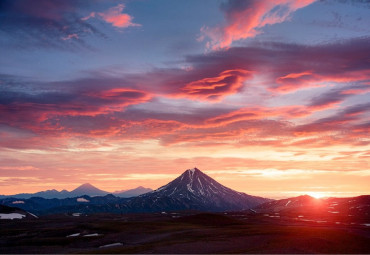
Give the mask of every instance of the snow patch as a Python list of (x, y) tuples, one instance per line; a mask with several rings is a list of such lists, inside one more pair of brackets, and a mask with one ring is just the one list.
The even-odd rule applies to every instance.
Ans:
[(65, 237), (75, 237), (80, 236), (80, 233), (74, 233), (76, 234), (72, 234)]
[(123, 243), (111, 243), (113, 244), (109, 244), (98, 247), (100, 248), (106, 248), (119, 246), (123, 246)]
[(25, 217), (27, 216), (19, 213), (12, 213), (6, 214), (0, 213), (0, 219), (12, 219), (10, 220), (17, 219), (23, 219), (21, 218)]
[(192, 193), (194, 193), (194, 191), (191, 186), (191, 184), (187, 184), (187, 188), (189, 192), (190, 191)]
[(77, 202), (90, 202), (90, 201), (86, 199), (81, 197), (82, 198), (77, 198)]
[(73, 213), (72, 216), (77, 217), (81, 216), (82, 213)]
[(286, 203), (285, 207), (286, 206), (291, 203), (291, 200), (290, 200)]
[(336, 211), (328, 211), (329, 213), (338, 214), (340, 212)]
[(27, 213), (29, 214), (35, 218), (37, 218), (39, 217), (29, 212)]
[(17, 201), (13, 201), (12, 204), (24, 204), (25, 202), (21, 200)]

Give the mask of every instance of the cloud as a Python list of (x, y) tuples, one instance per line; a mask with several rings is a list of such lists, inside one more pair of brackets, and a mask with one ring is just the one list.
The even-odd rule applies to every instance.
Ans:
[(227, 95), (234, 94), (238, 92), (242, 87), (245, 80), (251, 76), (251, 72), (245, 70), (239, 69), (234, 70), (226, 70), (219, 74), (218, 76), (210, 78), (204, 78), (200, 80), (194, 81), (187, 84), (181, 89), (188, 97), (195, 98), (203, 99), (213, 101), (219, 100)]
[(313, 112), (309, 107), (302, 105), (303, 106), (295, 105), (291, 105), (292, 106), (270, 107), (257, 106), (255, 107), (247, 107), (243, 108), (215, 117), (206, 120), (206, 123), (210, 124), (223, 125), (230, 123), (247, 120), (254, 120), (265, 119), (275, 117), (284, 118), (288, 119), (305, 117), (312, 114)]
[[(207, 101), (219, 101), (230, 95), (253, 86), (253, 79), (263, 79), (259, 86), (273, 93), (286, 94), (295, 92), (304, 89), (324, 87), (330, 84), (361, 83), (366, 84), (370, 79), (370, 69), (367, 58), (370, 48), (369, 37), (334, 42), (336, 43), (309, 46), (285, 43), (268, 43), (256, 45), (252, 44), (246, 47), (237, 47), (231, 48), (227, 51), (218, 51), (207, 54), (187, 56), (183, 64), (192, 67), (185, 70), (178, 68), (168, 68), (156, 69), (145, 74), (133, 75), (126, 77), (132, 83), (143, 89), (163, 96), (178, 97)], [(355, 93), (355, 91), (348, 90), (347, 93)]]
[(252, 0), (248, 1), (242, 0), (231, 0), (221, 4), (221, 10), (224, 14), (225, 18), (225, 24), (221, 26), (211, 28), (207, 27), (203, 27), (201, 31), (203, 35), (202, 38), (209, 38), (207, 44), (207, 48), (215, 50), (219, 49), (228, 48), (235, 41), (255, 36), (261, 32), (261, 28), (266, 27), (264, 26), (283, 22), (289, 19), (291, 14), (296, 11), (296, 10), (307, 6), (314, 2), (316, 0), (302, 0), (298, 1), (292, 0), (281, 0), (277, 1), (261, 0)]
[(296, 125), (292, 130), (292, 134), (297, 137), (306, 137), (306, 139), (298, 140), (291, 143), (297, 146), (304, 144), (308, 146), (322, 147), (336, 145), (350, 144), (354, 146), (365, 146), (370, 144), (370, 139), (367, 138), (367, 133), (370, 129), (370, 123), (366, 122), (366, 118), (364, 119), (361, 115), (370, 113), (369, 103), (354, 105), (344, 108), (331, 116), (319, 119), (306, 124)]
[[(1, 144), (5, 147), (68, 147), (68, 140), (76, 136), (84, 140), (104, 139), (108, 141), (141, 140), (153, 139), (163, 145), (196, 146), (258, 146), (281, 147), (286, 146), (299, 147), (303, 145), (319, 147), (343, 144), (362, 146), (370, 142), (366, 140), (369, 124), (361, 118), (368, 115), (366, 102), (352, 106), (354, 97), (363, 100), (365, 94), (369, 92), (370, 69), (368, 60), (370, 49), (369, 38), (359, 38), (330, 44), (311, 46), (277, 43), (231, 48), (227, 51), (217, 51), (206, 54), (186, 56), (183, 64), (192, 67), (188, 69), (174, 68), (159, 68), (145, 73), (127, 74), (120, 76), (104, 76), (96, 74), (77, 79), (54, 82), (40, 82), (25, 78), (1, 75), (0, 100), (0, 122), (5, 126), (17, 129), (3, 133)], [(252, 93), (254, 88), (261, 90), (266, 94), (267, 101), (255, 102), (244, 101), (232, 102), (237, 96), (257, 97)], [(307, 94), (297, 93), (297, 100), (289, 93), (317, 86)], [(97, 145), (89, 141), (81, 145), (84, 149), (92, 148)], [(290, 100), (282, 102), (284, 98), (293, 98), (296, 103), (289, 105)], [(38, 141), (41, 136), (51, 138)], [(316, 113), (328, 109), (332, 111)], [(227, 97), (235, 94), (235, 98)]]
[(108, 23), (112, 24), (112, 26), (120, 28), (124, 28), (132, 26), (140, 26), (142, 25), (138, 24), (132, 22), (133, 17), (127, 14), (123, 13), (124, 8), (125, 8), (124, 4), (119, 4), (116, 6), (111, 8), (104, 12), (93, 12), (88, 15), (88, 16), (82, 18), (83, 21), (90, 19), (90, 18), (94, 18), (98, 17)]
[[(74, 86), (75, 82), (65, 82), (63, 86), (57, 86), (61, 83), (29, 82), (23, 78), (18, 78), (18, 83), (11, 83), (15, 78), (5, 76), (3, 79), (4, 86), (0, 89), (0, 123), (15, 127), (19, 127), (39, 133), (53, 133), (62, 132), (66, 127), (60, 124), (64, 116), (77, 116), (75, 117), (88, 116), (95, 117), (101, 115), (106, 115), (117, 111), (121, 111), (131, 105), (139, 104), (150, 101), (152, 97), (149, 93), (143, 91), (122, 86), (120, 87), (116, 84), (110, 85), (108, 81), (105, 87), (89, 83), (87, 87), (82, 81), (79, 86)], [(29, 86), (25, 89), (23, 84), (28, 82)], [(80, 118), (80, 123), (84, 120)]]
[(93, 35), (101, 37), (105, 37), (105, 35), (95, 27), (81, 20), (79, 16), (79, 11), (89, 8), (90, 2), (79, 0), (53, 0), (55, 1), (41, 0), (36, 1), (28, 0), (1, 0), (0, 31), (1, 36), (7, 37), (11, 38), (11, 46), (22, 48), (29, 47), (57, 48), (64, 50), (73, 50), (84, 47), (89, 47), (84, 38), (89, 35)]
[(311, 101), (309, 105), (310, 108), (315, 109), (325, 109), (334, 107), (341, 103), (347, 98), (351, 96), (361, 94), (365, 94), (370, 91), (369, 89), (370, 89), (369, 85), (357, 84), (346, 87), (332, 89), (325, 93), (323, 93), (311, 99)]

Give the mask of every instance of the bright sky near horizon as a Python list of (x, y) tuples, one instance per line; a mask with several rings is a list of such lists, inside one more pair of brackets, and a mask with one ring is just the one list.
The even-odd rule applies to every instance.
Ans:
[(125, 0), (90, 1), (76, 0), (1, 0), (0, 8), (0, 195), (51, 189), (73, 189), (86, 181), (108, 192), (144, 186), (155, 189), (195, 166), (224, 185), (239, 191), (273, 198), (309, 194), (328, 196), (351, 196), (370, 193), (370, 5), (367, 1), (303, 0), (201, 0)]

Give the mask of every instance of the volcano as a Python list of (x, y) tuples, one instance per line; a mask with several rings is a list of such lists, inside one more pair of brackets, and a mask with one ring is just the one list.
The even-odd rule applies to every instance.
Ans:
[(253, 196), (240, 192), (236, 191), (224, 186), (196, 168), (187, 170), (177, 178), (156, 190), (131, 199), (127, 205), (129, 211), (144, 212), (170, 210), (190, 210), (213, 211), (215, 212), (220, 211), (243, 210), (255, 207), (260, 204), (270, 201), (271, 200), (261, 197)]

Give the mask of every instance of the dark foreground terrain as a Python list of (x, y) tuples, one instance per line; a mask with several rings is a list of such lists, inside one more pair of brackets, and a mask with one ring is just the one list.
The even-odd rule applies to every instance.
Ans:
[(106, 214), (83, 216), (62, 215), (56, 216), (47, 216), (40, 218), (30, 218), (19, 220), (0, 220), (0, 253), (166, 253), (358, 253), (370, 254), (370, 228), (368, 224), (350, 223), (340, 223), (333, 221), (304, 221), (299, 218), (279, 217), (263, 214), (256, 214), (252, 212), (242, 212), (213, 214), (192, 212), (184, 212), (172, 213), (162, 212), (162, 213), (119, 215)]

